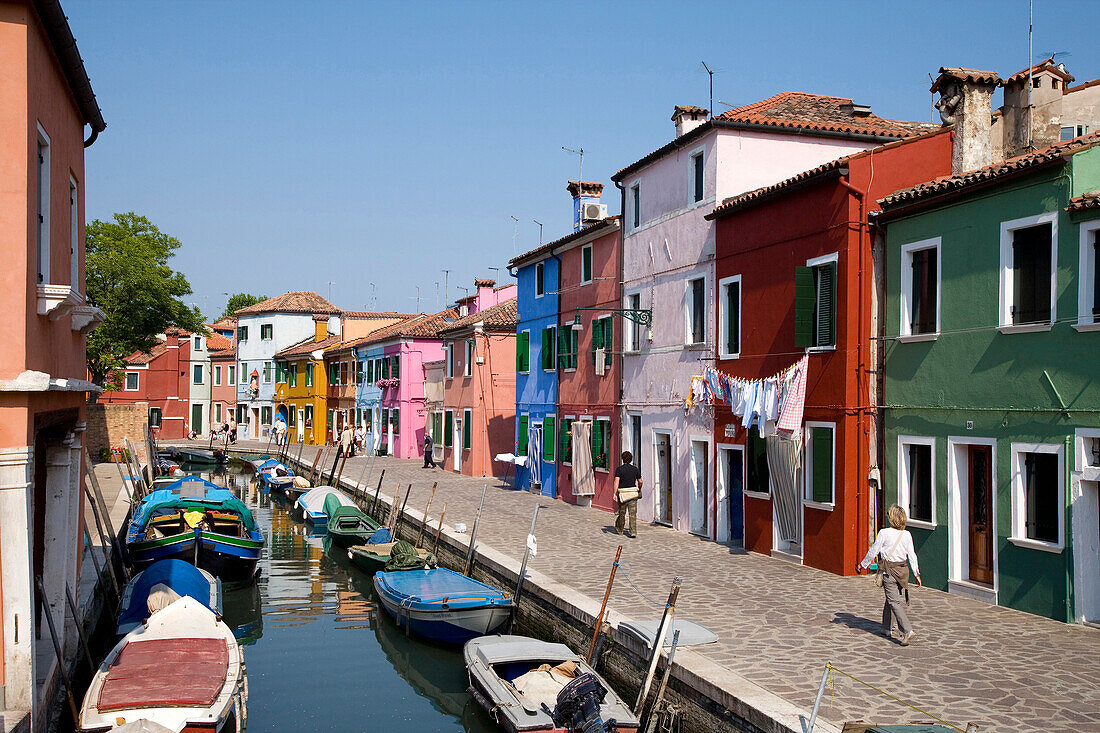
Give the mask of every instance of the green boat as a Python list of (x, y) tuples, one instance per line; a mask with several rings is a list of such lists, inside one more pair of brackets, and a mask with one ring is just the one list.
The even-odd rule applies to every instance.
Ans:
[[(384, 571), (391, 558), (391, 551), (398, 542), (392, 542), (366, 545), (366, 544), (349, 547), (348, 556), (352, 563), (365, 572), (371, 573)], [(417, 548), (417, 554), (425, 564), (424, 567), (435, 566), (435, 559), (431, 552), (425, 549)]]
[(325, 498), (324, 512), (328, 517), (328, 534), (334, 544), (343, 547), (349, 547), (353, 545), (364, 545), (376, 531), (380, 528), (379, 524), (369, 517), (357, 507), (342, 504), (339, 496), (331, 495)]

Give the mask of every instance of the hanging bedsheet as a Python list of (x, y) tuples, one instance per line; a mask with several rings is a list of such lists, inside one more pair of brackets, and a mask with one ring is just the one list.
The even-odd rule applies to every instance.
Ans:
[(541, 476), (543, 447), (543, 430), (541, 424), (531, 424), (528, 429), (528, 443), (527, 464), (531, 485), (537, 482), (541, 485), (542, 480)]
[(797, 541), (800, 536), (800, 506), (798, 488), (801, 484), (800, 479), (802, 452), (802, 439), (800, 431), (796, 431), (788, 438), (775, 435), (766, 438), (766, 448), (775, 515), (775, 530), (782, 541)]
[(572, 445), (572, 464), (573, 492), (575, 496), (593, 496), (595, 492), (595, 485), (594, 472), (591, 451), (591, 436), (592, 422), (579, 420), (572, 423), (571, 429)]

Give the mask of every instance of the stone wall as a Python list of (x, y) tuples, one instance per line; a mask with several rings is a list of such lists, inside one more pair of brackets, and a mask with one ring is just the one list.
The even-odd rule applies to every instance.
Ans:
[(94, 461), (100, 460), (102, 451), (123, 444), (124, 439), (129, 438), (136, 448), (143, 464), (147, 462), (144, 437), (148, 416), (148, 402), (138, 402), (133, 404), (115, 403), (104, 403), (88, 404), (86, 414), (87, 428), (85, 441), (89, 456)]

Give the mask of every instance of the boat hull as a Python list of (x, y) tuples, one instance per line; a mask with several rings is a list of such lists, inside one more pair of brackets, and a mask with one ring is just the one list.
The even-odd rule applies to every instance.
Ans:
[(445, 568), (375, 573), (373, 586), (382, 606), (399, 625), (424, 637), (445, 643), (460, 644), (475, 637), (494, 633), (512, 618), (513, 602), (495, 589), (446, 569)]
[(253, 577), (262, 553), (263, 538), (248, 538), (232, 537), (215, 533), (198, 531), (194, 533), (132, 543), (128, 544), (128, 553), (132, 564), (137, 568), (143, 570), (159, 560), (168, 559), (178, 559), (192, 563), (225, 581), (244, 581)]
[(511, 608), (489, 605), (452, 611), (419, 611), (403, 608), (392, 600), (379, 596), (382, 605), (400, 627), (405, 627), (421, 636), (441, 642), (458, 645), (478, 636), (490, 634), (502, 627), (511, 617)]

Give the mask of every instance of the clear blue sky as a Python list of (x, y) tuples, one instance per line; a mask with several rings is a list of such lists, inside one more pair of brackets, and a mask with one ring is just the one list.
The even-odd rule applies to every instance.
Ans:
[[(422, 311), (434, 309), (448, 268), (452, 300), (479, 275), (507, 279), (505, 264), (513, 255), (513, 215), (519, 219), (518, 251), (537, 247), (541, 220), (546, 242), (569, 232), (572, 206), (564, 184), (577, 175), (577, 158), (560, 147), (585, 148), (584, 178), (606, 183), (604, 202), (616, 213), (620, 202), (609, 176), (671, 139), (673, 104), (709, 104), (704, 60), (713, 68), (716, 111), (792, 89), (854, 98), (884, 117), (931, 120), (930, 74), (943, 65), (976, 67), (1011, 74), (1027, 65), (1027, 2), (844, 3), (499, 2), (162, 2), (62, 0), (108, 126), (86, 157), (87, 219), (107, 219), (114, 211), (138, 211), (184, 244), (173, 265), (187, 275), (206, 315), (219, 314), (227, 292), (276, 293), (315, 289), (346, 309), (366, 308), (374, 282), (377, 310), (413, 310), (419, 285)], [(1034, 55), (1068, 50), (1063, 60), (1080, 81), (1100, 77), (1100, 46), (1096, 42), (1100, 3), (1036, 0)]]

